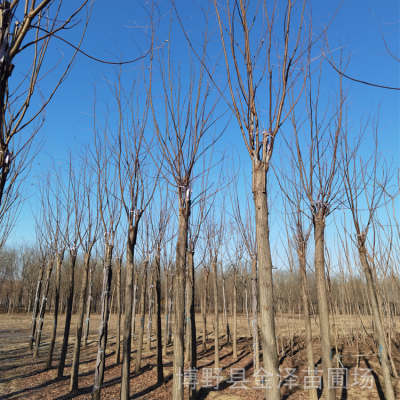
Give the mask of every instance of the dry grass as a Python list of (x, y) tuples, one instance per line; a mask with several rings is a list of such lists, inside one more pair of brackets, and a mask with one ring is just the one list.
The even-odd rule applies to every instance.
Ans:
[[(99, 315), (91, 315), (91, 332), (87, 348), (81, 352), (79, 385), (80, 391), (74, 394), (69, 394), (69, 382), (75, 331), (76, 315), (72, 317), (71, 331), (65, 371), (65, 378), (60, 380), (56, 379), (65, 319), (65, 314), (59, 318), (53, 366), (50, 370), (45, 370), (45, 362), (50, 334), (52, 315), (46, 315), (43, 333), (43, 339), (38, 360), (33, 360), (27, 346), (31, 316), (24, 314), (2, 315), (1, 316), (0, 339), (0, 399), (89, 399), (94, 379), (94, 367), (97, 348), (96, 332), (99, 324)], [(231, 346), (226, 344), (225, 325), (220, 320), (221, 346), (220, 356), (221, 378), (220, 390), (202, 387), (198, 394), (198, 399), (235, 400), (244, 398), (248, 400), (265, 398), (264, 390), (253, 388), (255, 384), (251, 348), (252, 340), (248, 337), (247, 319), (241, 314), (238, 324), (238, 360), (233, 359)], [(362, 389), (358, 386), (351, 386), (357, 358), (355, 341), (349, 342), (347, 338), (352, 323), (355, 331), (357, 322), (354, 318), (342, 317), (337, 322), (339, 333), (337, 344), (344, 366), (349, 369), (349, 390), (337, 390), (337, 399), (354, 399), (363, 400), (384, 398), (382, 390), (379, 384), (380, 369), (372, 339), (359, 340), (359, 354), (368, 354), (361, 358), (359, 368), (371, 368), (374, 384), (372, 389)], [(306, 369), (306, 356), (301, 319), (297, 315), (277, 317), (276, 321), (280, 346), (282, 342), (286, 353), (280, 355), (280, 366), (282, 373), (287, 368), (296, 368), (297, 381), (299, 385), (291, 389), (285, 385), (282, 390), (282, 398), (290, 400), (308, 399), (308, 393), (303, 387), (304, 374), (302, 370)], [(173, 345), (168, 346), (168, 355), (163, 359), (166, 382), (163, 386), (156, 386), (155, 336), (150, 354), (144, 345), (141, 373), (131, 373), (131, 399), (170, 399), (172, 391), (172, 363)], [(105, 376), (101, 394), (101, 399), (119, 399), (121, 369), (120, 365), (115, 365), (115, 351), (116, 317), (112, 315), (110, 324)], [(209, 334), (206, 353), (201, 352), (202, 327), (197, 314), (198, 376), (201, 382), (204, 368), (212, 368), (214, 363), (214, 339), (212, 334), (213, 318), (209, 315), (208, 322)], [(229, 381), (231, 368), (245, 369), (248, 389), (235, 389)], [(318, 340), (316, 324), (313, 320), (315, 363), (320, 364), (320, 344)], [(400, 370), (400, 354), (393, 344), (392, 353), (398, 370)], [(291, 356), (288, 336), (291, 330), (294, 334), (294, 348)], [(132, 372), (134, 368), (136, 353), (136, 345), (132, 350)], [(362, 321), (368, 330), (371, 326), (370, 321), (366, 319)], [(185, 390), (185, 399), (189, 395)]]

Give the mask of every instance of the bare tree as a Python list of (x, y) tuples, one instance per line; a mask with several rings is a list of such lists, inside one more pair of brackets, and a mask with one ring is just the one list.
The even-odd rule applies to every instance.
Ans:
[(390, 180), (390, 171), (378, 150), (378, 116), (371, 121), (374, 134), (374, 150), (370, 158), (364, 161), (358, 155), (367, 124), (361, 130), (360, 136), (352, 148), (346, 135), (342, 144), (344, 155), (341, 168), (344, 185), (344, 199), (352, 217), (355, 230), (355, 238), (351, 238), (358, 251), (360, 261), (367, 284), (368, 290), (368, 297), (371, 305), (377, 336), (377, 341), (379, 345), (379, 355), (385, 389), (386, 399), (395, 400), (395, 395), (391, 378), (389, 360), (391, 358), (385, 333), (380, 314), (376, 285), (372, 269), (368, 260), (369, 256), (367, 249), (367, 234), (377, 215), (378, 209), (382, 206), (385, 199), (383, 195)]
[[(296, 70), (302, 50), (302, 35), (305, 30), (305, 12), (306, 0), (301, 3), (295, 36), (290, 32), (294, 24), (293, 15), (297, 7), (296, 2), (287, 1), (283, 19), (284, 32), (283, 43), (279, 43), (275, 31), (277, 17), (277, 2), (273, 2), (272, 11), (266, 1), (257, 3), (256, 7), (250, 8), (250, 3), (243, 0), (235, 1), (233, 4), (228, 0), (223, 8), (214, 0), (214, 4), (217, 17), (226, 69), (228, 85), (231, 100), (227, 101), (236, 118), (252, 163), (252, 189), (254, 196), (256, 223), (257, 257), (259, 268), (260, 306), (261, 316), (261, 334), (263, 342), (263, 359), (265, 370), (271, 374), (271, 389), (266, 390), (266, 399), (280, 399), (279, 377), (273, 303), (272, 261), (269, 235), (268, 198), (266, 180), (277, 134), (288, 114), (284, 109), (286, 96), (292, 86), (297, 82), (300, 73)], [(257, 98), (258, 88), (263, 84), (268, 87), (268, 105), (261, 107), (268, 110), (265, 125)], [(272, 50), (274, 46), (278, 54), (275, 59)], [(242, 32), (242, 37), (238, 37), (236, 32)], [(259, 29), (251, 31), (257, 26), (259, 25)], [(245, 63), (243, 67), (242, 61), (244, 57)], [(250, 35), (254, 32), (255, 37)]]
[[(39, 82), (52, 70), (56, 69), (62, 60), (57, 61), (52, 68), (42, 73), (43, 66), (49, 55), (49, 44), (56, 38), (64, 40), (59, 35), (77, 25), (76, 17), (83, 12), (88, 1), (81, 1), (77, 8), (72, 12), (64, 14), (63, 0), (56, 1), (44, 0), (39, 3), (27, 0), (23, 2), (16, 0), (11, 2), (5, 0), (0, 3), (1, 14), (0, 25), (0, 140), (0, 217), (3, 203), (10, 205), (19, 195), (13, 186), (18, 187), (20, 183), (19, 179), (25, 172), (35, 154), (29, 152), (33, 139), (42, 125), (45, 117), (44, 110), (61, 84), (66, 78), (73, 64), (84, 36), (89, 19), (91, 7), (84, 23), (83, 32), (79, 42), (61, 74), (53, 84), (51, 91), (47, 94), (39, 89)], [(19, 55), (24, 55), (23, 62), (18, 62), (17, 68), (21, 67), (20, 79), (10, 79), (15, 66), (13, 63)], [(41, 97), (41, 103), (37, 109), (31, 105), (39, 103), (32, 100), (36, 94)], [(29, 126), (30, 130), (29, 135), (23, 131)], [(32, 113), (27, 111), (33, 107)], [(31, 62), (26, 63), (27, 57)]]
[[(211, 136), (206, 146), (200, 147), (214, 122), (213, 114), (218, 98), (213, 102), (209, 101), (213, 84), (205, 78), (206, 49), (211, 35), (207, 32), (203, 39), (202, 48), (202, 56), (203, 64), (196, 70), (190, 58), (190, 69), (187, 93), (184, 94), (182, 86), (183, 81), (178, 69), (173, 64), (170, 53), (171, 40), (168, 44), (168, 57), (166, 61), (163, 54), (159, 51), (159, 70), (162, 88), (161, 97), (163, 101), (165, 123), (161, 126), (158, 115), (161, 111), (159, 106), (155, 101), (154, 86), (150, 81), (150, 98), (155, 131), (160, 149), (160, 154), (153, 154), (156, 165), (166, 165), (162, 173), (165, 179), (178, 190), (179, 228), (176, 251), (176, 260), (174, 276), (174, 308), (175, 312), (174, 335), (173, 386), (172, 400), (183, 400), (183, 382), (179, 375), (183, 373), (184, 349), (184, 311), (186, 279), (186, 267), (188, 243), (189, 220), (191, 208), (191, 195), (193, 186), (194, 172), (194, 166), (201, 155), (206, 150), (215, 142), (215, 137)], [(154, 55), (152, 55), (150, 69), (154, 68)]]
[[(92, 252), (99, 235), (100, 219), (98, 213), (97, 203), (95, 198), (96, 188), (93, 179), (93, 171), (89, 166), (89, 153), (87, 150), (83, 156), (79, 165), (80, 171), (80, 179), (72, 180), (73, 188), (73, 202), (79, 224), (78, 229), (79, 241), (83, 250), (83, 257), (84, 267), (78, 306), (78, 319), (76, 329), (76, 337), (74, 347), (74, 353), (71, 371), (70, 392), (78, 391), (78, 384), (79, 364), (85, 305), (85, 301), (88, 290), (88, 283), (90, 271), (89, 272)], [(90, 282), (88, 301), (88, 314), (85, 326), (89, 329), (89, 321), (91, 298), (91, 280)], [(84, 336), (87, 340), (88, 333)]]
[[(98, 207), (100, 219), (100, 223), (104, 230), (104, 260), (103, 279), (101, 299), (101, 314), (99, 331), (98, 348), (95, 370), (94, 384), (92, 392), (92, 400), (100, 400), (101, 386), (104, 378), (105, 362), (105, 354), (107, 342), (108, 329), (110, 290), (112, 275), (112, 257), (115, 244), (115, 239), (116, 231), (120, 222), (121, 214), (121, 203), (117, 196), (118, 190), (118, 175), (117, 170), (110, 162), (111, 158), (109, 145), (108, 141), (107, 130), (103, 130), (102, 135), (97, 132), (97, 118), (95, 106), (93, 111), (94, 123), (95, 153), (93, 157), (93, 170), (95, 171), (96, 179)], [(96, 94), (94, 103), (96, 107)]]

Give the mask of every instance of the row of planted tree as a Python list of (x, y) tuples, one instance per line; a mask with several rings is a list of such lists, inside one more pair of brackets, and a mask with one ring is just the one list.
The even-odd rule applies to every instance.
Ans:
[[(202, 14), (204, 18), (199, 37), (189, 34), (174, 3), (168, 15), (168, 39), (158, 33), (167, 19), (159, 14), (159, 4), (149, 3), (146, 36), (149, 51), (136, 68), (124, 71), (122, 64), (104, 76), (103, 83), (93, 82), (93, 100), (87, 121), (90, 140), (81, 135), (63, 159), (47, 155), (46, 167), (36, 176), (37, 195), (34, 210), (36, 233), (34, 248), (40, 272), (35, 290), (24, 288), (34, 310), (29, 345), (37, 357), (47, 309), (52, 310), (52, 331), (47, 358), (47, 368), (52, 364), (59, 312), (64, 310), (66, 318), (58, 375), (63, 376), (75, 299), (77, 318), (70, 391), (78, 391), (79, 363), (82, 337), (86, 338), (92, 305), (100, 315), (97, 359), (92, 397), (99, 400), (104, 377), (108, 327), (114, 301), (117, 315), (117, 361), (122, 363), (120, 399), (129, 399), (130, 366), (136, 316), (140, 321), (135, 370), (140, 370), (145, 314), (155, 317), (158, 383), (163, 382), (161, 312), (163, 303), (168, 323), (173, 320), (173, 400), (183, 399), (183, 383), (180, 378), (186, 359), (194, 369), (197, 355), (195, 307), (201, 311), (200, 318), (205, 322), (208, 313), (214, 313), (215, 368), (219, 369), (220, 316), (224, 321), (226, 337), (233, 342), (233, 353), (236, 357), (237, 325), (228, 328), (228, 308), (236, 322), (238, 308), (244, 310), (253, 339), (254, 367), (259, 370), (261, 349), (263, 366), (272, 377), (272, 387), (266, 390), (267, 399), (280, 399), (278, 354), (283, 346), (277, 335), (278, 314), (302, 315), (309, 368), (314, 371), (312, 320), (318, 325), (324, 383), (333, 364), (332, 354), (340, 328), (350, 342), (357, 335), (372, 335), (380, 362), (386, 399), (395, 400), (393, 379), (398, 377), (390, 349), (396, 338), (399, 293), (397, 265), (400, 233), (395, 210), (395, 199), (399, 191), (398, 173), (383, 156), (379, 147), (379, 113), (364, 115), (354, 129), (349, 94), (343, 80), (349, 62), (343, 47), (332, 53), (328, 39), (329, 19), (322, 29), (314, 29), (310, 3), (285, 1), (285, 13), (279, 13), (278, 3), (253, 5), (241, 0), (223, 7), (215, 1)], [(178, 66), (173, 63), (179, 34), (189, 47)], [(22, 303), (22, 286), (5, 300), (10, 311)], [(21, 277), (5, 280), (2, 286), (11, 288), (29, 280), (22, 268)], [(324, 399), (334, 400), (335, 390), (324, 384)], [(5, 180), (14, 166), (8, 161), (1, 169)], [(335, 82), (330, 96), (325, 93), (327, 67), (330, 87)], [(286, 340), (292, 340), (295, 330), (288, 325)], [(341, 317), (344, 313), (358, 317), (350, 322)], [(164, 346), (170, 340), (169, 327), (164, 336)], [(364, 325), (366, 315), (372, 317), (372, 325)], [(190, 398), (196, 398), (196, 391), (191, 387)], [(241, 133), (240, 145), (233, 131)], [(80, 280), (74, 276), (79, 263)]]

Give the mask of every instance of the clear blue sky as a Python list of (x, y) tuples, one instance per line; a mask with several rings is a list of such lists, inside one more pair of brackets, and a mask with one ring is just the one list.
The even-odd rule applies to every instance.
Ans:
[[(31, 208), (35, 208), (35, 175), (42, 171), (42, 166), (48, 164), (49, 156), (63, 160), (66, 146), (74, 147), (77, 142), (91, 142), (93, 134), (90, 130), (90, 115), (92, 104), (92, 82), (97, 81), (100, 87), (104, 84), (103, 75), (111, 76), (113, 67), (100, 64), (80, 54), (67, 80), (60, 88), (46, 111), (46, 120), (40, 134), (46, 141), (34, 165), (28, 184), (30, 197), (23, 208), (19, 222), (11, 238), (11, 242), (31, 241), (34, 237), (33, 220)], [(344, 44), (353, 55), (346, 74), (358, 79), (386, 86), (400, 87), (400, 65), (387, 54), (379, 28), (385, 33), (394, 32), (385, 38), (395, 54), (399, 55), (399, 25), (389, 25), (400, 20), (398, 1), (377, 2), (369, 0), (365, 1), (344, 0), (336, 18), (327, 33), (332, 50)], [(132, 1), (111, 2), (102, 0), (96, 0), (88, 29), (82, 45), (82, 50), (97, 58), (115, 61), (121, 51), (123, 60), (134, 59), (149, 48), (144, 36), (133, 27), (143, 25), (145, 14), (142, 4)], [(351, 116), (356, 126), (362, 114), (370, 110), (374, 113), (381, 104), (380, 120), (381, 132), (379, 139), (380, 147), (387, 157), (393, 159), (395, 168), (399, 168), (399, 92), (375, 88), (345, 80), (351, 99)], [(202, 28), (199, 7), (190, 1), (178, 0), (177, 5), (185, 26), (196, 38), (196, 27)], [(235, 146), (250, 173), (248, 158), (236, 122), (232, 120), (229, 129), (217, 144), (217, 149), (221, 151), (231, 144)], [(171, 54), (175, 65), (181, 60), (183, 64), (187, 61), (187, 44), (176, 21), (173, 25), (172, 48)], [(312, 1), (314, 23), (316, 27), (328, 19), (328, 14), (338, 8), (339, 2)], [(54, 40), (49, 55), (49, 63), (57, 61), (61, 49), (67, 58), (72, 52), (65, 43)], [(332, 92), (337, 86), (337, 74), (325, 66), (325, 86), (327, 92)], [(168, 15), (158, 31), (159, 38), (168, 37)], [(64, 36), (74, 43), (78, 42), (80, 27)], [(71, 1), (64, 5), (66, 13), (80, 2)], [(161, 13), (168, 13), (170, 5), (166, 2), (160, 5)], [(43, 91), (50, 90), (52, 80), (42, 82)], [(99, 95), (105, 101), (110, 97), (105, 88)], [(202, 0), (203, 7), (209, 3)], [(125, 69), (137, 68), (129, 65)], [(281, 34), (281, 27), (276, 32)], [(57, 77), (56, 70), (52, 76)]]

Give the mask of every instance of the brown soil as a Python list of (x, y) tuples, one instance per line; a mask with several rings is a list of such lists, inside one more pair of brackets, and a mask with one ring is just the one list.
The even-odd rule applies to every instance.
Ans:
[[(96, 331), (99, 325), (99, 315), (91, 316), (91, 333), (87, 348), (81, 351), (79, 375), (79, 393), (69, 394), (69, 384), (72, 352), (74, 343), (76, 316), (73, 317), (64, 379), (56, 380), (57, 369), (60, 353), (65, 316), (59, 318), (55, 351), (52, 368), (45, 371), (45, 363), (50, 335), (51, 315), (46, 315), (42, 341), (38, 359), (34, 360), (27, 347), (31, 317), (25, 314), (2, 314), (0, 326), (0, 399), (90, 399), (94, 376), (94, 368), (97, 349)], [(238, 360), (232, 359), (232, 347), (226, 343), (226, 338), (221, 335), (220, 368), (221, 366), (219, 390), (206, 386), (203, 376), (214, 364), (214, 339), (212, 335), (212, 317), (208, 317), (209, 333), (206, 352), (201, 352), (202, 328), (197, 315), (198, 379), (203, 386), (199, 386), (198, 399), (229, 400), (249, 399), (265, 399), (265, 390), (254, 387), (255, 383), (251, 349), (252, 340), (248, 336), (247, 321), (244, 316), (240, 316), (238, 324)], [(349, 337), (351, 317), (338, 322), (337, 346), (344, 367), (349, 369), (349, 381), (348, 390), (337, 389), (337, 399), (352, 399), (363, 400), (384, 399), (383, 389), (380, 385), (381, 378), (379, 362), (375, 353), (376, 349), (371, 336), (359, 339), (359, 368), (371, 369), (373, 389), (363, 389), (358, 385), (353, 386), (355, 369), (357, 361), (355, 339), (351, 342)], [(287, 380), (283, 380), (282, 399), (287, 400), (308, 399), (308, 392), (303, 385), (306, 366), (306, 354), (301, 320), (296, 316), (289, 318), (285, 317), (277, 318), (278, 334), (282, 335), (285, 354), (280, 353), (280, 367), (282, 376), (287, 375), (286, 369), (296, 368), (295, 374), (297, 386), (290, 388)], [(165, 385), (156, 386), (156, 376), (155, 338), (153, 334), (151, 353), (143, 351), (142, 370), (138, 375), (132, 372), (130, 385), (131, 399), (171, 399), (172, 391), (172, 365), (173, 343), (168, 348), (168, 355), (163, 359), (164, 367)], [(121, 366), (115, 364), (115, 315), (112, 315), (107, 349), (105, 378), (101, 393), (101, 399), (119, 399)], [(242, 385), (233, 383), (230, 375), (233, 368), (245, 370), (246, 389), (236, 387)], [(392, 343), (392, 354), (395, 361), (396, 369), (400, 372), (400, 353)], [(320, 364), (320, 344), (315, 333), (314, 350), (316, 363)], [(287, 339), (290, 328), (295, 334), (293, 355), (290, 354), (290, 345)], [(134, 371), (136, 348), (135, 345), (132, 352), (132, 371)], [(225, 331), (221, 318), (220, 331)], [(400, 392), (397, 388), (397, 398), (400, 398)], [(185, 388), (185, 398), (188, 398), (188, 392)], [(335, 357), (334, 368), (338, 364)], [(211, 384), (217, 384), (215, 378)], [(363, 322), (368, 327), (368, 321)]]

